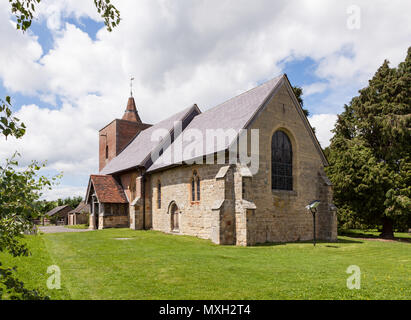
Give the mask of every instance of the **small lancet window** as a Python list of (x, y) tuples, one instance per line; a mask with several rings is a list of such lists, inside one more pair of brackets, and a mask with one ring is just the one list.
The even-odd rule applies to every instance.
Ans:
[(161, 183), (159, 180), (157, 190), (157, 203), (158, 209), (161, 209)]
[(108, 159), (109, 151), (109, 149), (108, 144), (105, 149), (105, 158)]
[(193, 201), (194, 203), (195, 199), (195, 183), (194, 176), (191, 180), (191, 201)]
[(194, 171), (191, 180), (191, 202), (200, 201), (200, 179), (198, 175), (197, 176), (197, 171)]
[(200, 179), (201, 178), (197, 177), (196, 185), (197, 191), (197, 201), (200, 201)]

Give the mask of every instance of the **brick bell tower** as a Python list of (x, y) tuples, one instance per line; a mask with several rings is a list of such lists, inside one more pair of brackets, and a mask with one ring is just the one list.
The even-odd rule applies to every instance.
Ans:
[(131, 96), (129, 97), (126, 109), (122, 119), (115, 119), (99, 131), (99, 172), (115, 157), (127, 146), (138, 133), (151, 126), (150, 124), (142, 123), (137, 111), (134, 98), (131, 91)]

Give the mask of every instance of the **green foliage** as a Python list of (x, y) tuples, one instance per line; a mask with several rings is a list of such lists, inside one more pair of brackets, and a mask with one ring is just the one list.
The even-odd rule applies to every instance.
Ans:
[[(21, 171), (18, 167), (18, 163), (15, 159), (16, 153), (10, 160), (6, 160), (5, 165), (0, 166), (0, 252), (4, 251), (10, 253), (13, 257), (22, 256), (29, 256), (29, 251), (25, 244), (20, 241), (23, 233), (33, 228), (31, 221), (31, 217), (41, 214), (36, 202), (41, 195), (41, 190), (51, 187), (57, 177), (49, 179), (43, 176), (38, 176), (38, 172), (44, 165), (40, 166), (37, 162), (33, 162), (25, 169)], [(45, 298), (39, 295), (38, 291), (25, 289), (22, 283), (12, 276), (13, 268), (6, 268), (0, 267), (0, 300), (3, 293), (7, 293), (8, 297), (12, 299), (34, 299)]]
[[(21, 170), (16, 159), (19, 154), (16, 152), (10, 159), (6, 159), (5, 163), (0, 165), (0, 252), (4, 251), (8, 252), (15, 257), (29, 255), (28, 249), (20, 240), (24, 232), (32, 229), (31, 217), (41, 214), (37, 201), (41, 195), (41, 191), (45, 188), (51, 188), (55, 181), (59, 176), (54, 177), (50, 179), (44, 176), (38, 176), (38, 171), (46, 164), (40, 164), (34, 160), (27, 168)], [(33, 299), (41, 298), (37, 291), (29, 290), (25, 289), (23, 284), (16, 279), (12, 274), (14, 269), (0, 267), (0, 300), (5, 291), (10, 298)], [(1, 110), (6, 116), (1, 118), (1, 133), (6, 137), (10, 135), (18, 139), (22, 137), (25, 132), (24, 125), (19, 123), (18, 119), (12, 116), (10, 102), (10, 98), (6, 96), (6, 106), (4, 103)]]
[[(11, 7), (11, 12), (15, 15), (16, 19), (16, 26), (18, 30), (22, 30), (24, 32), (30, 28), (35, 13), (36, 7), (42, 0), (9, 0)], [(111, 32), (113, 28), (119, 25), (120, 21), (120, 12), (115, 6), (111, 4), (110, 0), (94, 0), (94, 3), (98, 12), (103, 19), (108, 31)]]
[(17, 29), (21, 29), (22, 31), (26, 31), (31, 25), (35, 10), (36, 5), (41, 2), (39, 0), (8, 0), (11, 5), (11, 12), (16, 16), (17, 22), (17, 26), (16, 24)]
[(38, 208), (39, 215), (35, 216), (32, 216), (33, 219), (37, 219), (43, 217), (44, 215), (58, 205), (56, 203), (55, 201), (40, 200), (36, 202), (36, 205)]
[(30, 290), (25, 287), (23, 282), (18, 280), (14, 275), (17, 269), (16, 267), (12, 268), (2, 268), (2, 264), (0, 262), (0, 278), (1, 282), (5, 285), (5, 288), (0, 287), (0, 301), (4, 295), (11, 300), (49, 300), (49, 297), (43, 295), (37, 290)]
[(83, 202), (83, 198), (80, 196), (76, 196), (78, 197), (72, 197), (74, 198), (69, 197), (62, 199), (58, 199), (57, 202), (57, 206), (67, 205), (74, 209), (75, 208), (79, 205), (82, 200)]
[[(7, 251), (14, 256), (29, 255), (27, 247), (19, 241), (22, 233), (32, 228), (31, 219), (43, 216), (50, 203), (38, 200), (41, 195), (41, 190), (46, 187), (50, 187), (59, 176), (53, 177), (51, 180), (43, 176), (38, 176), (37, 172), (45, 165), (34, 161), (24, 171), (20, 171), (16, 160), (17, 152), (10, 160), (6, 160), (6, 164), (0, 168), (0, 251)], [(10, 299), (42, 299), (37, 290), (26, 290), (23, 284), (13, 277), (13, 268), (3, 268), (0, 263), (0, 300), (5, 291)], [(11, 99), (8, 95), (4, 101), (0, 98), (0, 132), (4, 137), (13, 136), (18, 139), (25, 135), (25, 125), (12, 115), (11, 106)], [(12, 14), (16, 16), (16, 28), (24, 32), (30, 28), (36, 8), (42, 0), (9, 0)], [(107, 30), (111, 32), (120, 22), (120, 12), (107, 0), (93, 0), (98, 12), (104, 20)], [(80, 201), (75, 198), (68, 201), (74, 204)]]
[[(328, 158), (330, 165), (327, 169), (327, 173), (334, 185), (334, 197), (337, 207), (343, 208), (345, 219), (347, 212), (351, 212), (350, 219), (355, 217), (355, 223), (364, 223), (370, 226), (383, 225), (384, 235), (389, 236), (393, 234), (390, 225), (394, 222), (394, 227), (404, 229), (410, 223), (411, 207), (411, 70), (411, 48), (409, 48), (406, 60), (396, 68), (390, 68), (388, 61), (384, 62), (369, 82), (369, 86), (359, 91), (360, 95), (353, 98), (349, 105), (345, 105), (345, 110), (338, 118), (329, 150)], [(339, 220), (343, 218), (339, 213)]]
[(18, 118), (12, 116), (11, 105), (11, 98), (8, 96), (6, 96), (5, 101), (0, 98), (0, 132), (4, 135), (6, 139), (10, 135), (18, 138), (22, 137), (25, 133), (25, 127), (24, 123), (20, 123)]
[(110, 0), (94, 0), (94, 2), (98, 12), (104, 20), (106, 26), (108, 31), (111, 32), (113, 28), (119, 25), (121, 19), (120, 18), (120, 14), (119, 10), (110, 3)]
[[(305, 116), (308, 117), (310, 113), (309, 112), (308, 110), (303, 108), (304, 103), (303, 100), (302, 96), (303, 94), (303, 90), (301, 87), (295, 86), (294, 85), (293, 90)], [(313, 132), (315, 133), (315, 127), (312, 127)]]
[(304, 104), (302, 96), (303, 94), (303, 89), (301, 87), (295, 86), (293, 88), (294, 94), (295, 94), (298, 101), (306, 117), (310, 116), (309, 115), (309, 111), (308, 110), (303, 108)]

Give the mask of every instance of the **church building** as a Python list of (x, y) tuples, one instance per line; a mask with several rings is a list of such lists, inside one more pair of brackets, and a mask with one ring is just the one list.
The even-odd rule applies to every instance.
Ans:
[[(195, 104), (154, 125), (143, 123), (139, 116), (133, 96), (129, 98), (123, 119), (115, 119), (99, 131), (99, 173), (90, 176), (85, 200), (90, 206), (90, 229), (125, 227), (137, 230), (153, 229), (167, 233), (189, 235), (210, 240), (217, 244), (246, 246), (269, 242), (286, 242), (311, 240), (313, 236), (313, 217), (305, 207), (314, 200), (320, 201), (317, 211), (315, 225), (316, 238), (334, 242), (337, 237), (336, 209), (333, 203), (332, 186), (324, 171), (327, 161), (316, 137), (294, 93), (288, 77), (284, 74), (204, 112)], [(239, 152), (245, 144), (245, 152)]]

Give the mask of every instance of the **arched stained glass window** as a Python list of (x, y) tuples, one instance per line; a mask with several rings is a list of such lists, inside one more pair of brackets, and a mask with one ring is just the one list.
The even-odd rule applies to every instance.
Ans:
[(290, 141), (287, 135), (282, 131), (278, 131), (273, 134), (272, 141), (271, 149), (272, 155), (272, 190), (293, 190), (292, 165), (292, 146)]

